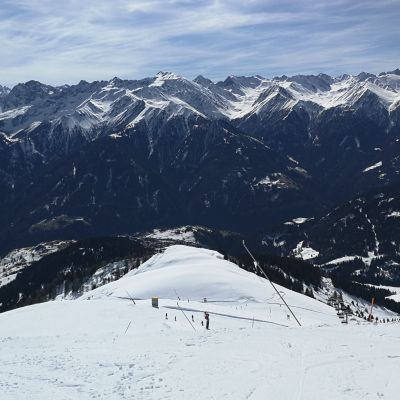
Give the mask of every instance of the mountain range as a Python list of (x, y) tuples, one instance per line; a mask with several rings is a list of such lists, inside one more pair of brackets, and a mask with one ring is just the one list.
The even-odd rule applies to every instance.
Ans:
[(253, 237), (269, 251), (281, 255), (308, 258), (321, 265), (346, 257), (364, 260), (366, 268), (375, 260), (381, 260), (383, 275), (399, 265), (397, 220), (400, 216), (399, 192), (400, 178), (400, 69), (376, 75), (365, 73), (332, 77), (325, 74), (286, 76), (272, 78), (231, 76), (218, 83), (199, 75), (193, 81), (166, 71), (140, 80), (81, 81), (76, 85), (50, 86), (33, 80), (10, 88), (0, 87), (0, 255), (13, 249), (55, 240), (76, 240), (96, 236), (129, 234), (186, 225), (201, 225), (212, 229), (229, 230)]

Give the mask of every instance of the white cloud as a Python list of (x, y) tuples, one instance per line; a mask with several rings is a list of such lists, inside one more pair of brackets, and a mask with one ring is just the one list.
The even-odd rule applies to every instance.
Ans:
[(377, 3), (369, 0), (359, 1), (341, 0), (321, 1), (301, 0), (297, 2), (287, 1), (252, 0), (244, 2), (229, 0), (141, 0), (87, 1), (67, 0), (62, 2), (46, 0), (3, 0), (0, 12), (0, 40), (1, 44), (0, 81), (9, 84), (32, 79), (53, 83), (75, 82), (81, 80), (107, 79), (116, 75), (130, 78), (146, 76), (164, 68), (190, 77), (200, 72), (215, 79), (233, 73), (274, 75), (284, 73), (309, 72), (354, 72), (365, 69), (373, 72), (393, 68), (399, 64), (398, 41), (400, 34), (399, 21), (400, 9), (393, 0), (383, 0)]

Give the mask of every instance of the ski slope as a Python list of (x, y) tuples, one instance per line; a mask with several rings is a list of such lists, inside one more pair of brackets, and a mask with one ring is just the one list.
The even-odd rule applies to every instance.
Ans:
[[(184, 246), (171, 246), (119, 280), (87, 293), (79, 300), (57, 301), (35, 305), (0, 314), (0, 395), (1, 400), (30, 399), (34, 400), (61, 399), (203, 399), (325, 399), (398, 399), (397, 378), (400, 372), (399, 324), (370, 325), (362, 322), (342, 325), (333, 309), (318, 301), (277, 286), (287, 302), (292, 306), (303, 327), (298, 327), (293, 319), (287, 319), (287, 310), (281, 305), (268, 282), (226, 261), (217, 252)], [(201, 323), (205, 309), (210, 312), (210, 331), (205, 330)], [(159, 308), (152, 308), (150, 296), (159, 296)], [(134, 304), (127, 294), (136, 298)]]

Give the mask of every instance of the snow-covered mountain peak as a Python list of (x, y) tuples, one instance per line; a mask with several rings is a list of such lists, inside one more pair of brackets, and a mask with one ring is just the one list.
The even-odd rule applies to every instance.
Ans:
[[(182, 245), (171, 245), (164, 252), (155, 255), (136, 270), (129, 272), (126, 277), (132, 276), (151, 271), (155, 271), (166, 268), (173, 268), (177, 267), (188, 268), (205, 267), (211, 263), (217, 268), (223, 267), (219, 262), (224, 259), (222, 254), (212, 250)], [(236, 267), (236, 265), (226, 262), (228, 265)]]
[(209, 87), (215, 85), (213, 81), (201, 75), (199, 75), (192, 81), (200, 85), (208, 88)]
[(260, 86), (264, 80), (264, 78), (257, 76), (232, 76), (227, 77), (224, 81), (218, 82), (216, 85), (240, 97), (247, 95), (249, 90), (257, 90)]
[(167, 72), (161, 71), (156, 74), (153, 84), (152, 82), (149, 86), (163, 86), (163, 84), (167, 81), (171, 80), (175, 80), (182, 79), (181, 77), (177, 75), (172, 72)]
[(0, 98), (6, 96), (11, 90), (11, 89), (5, 86), (0, 85)]
[(37, 81), (32, 80), (25, 83), (21, 83), (16, 85), (4, 96), (3, 105), (3, 110), (7, 111), (22, 106), (26, 106), (43, 99), (50, 95), (51, 95), (58, 91), (57, 89), (51, 86), (41, 83)]
[(116, 77), (116, 76), (112, 78), (109, 82), (110, 85), (112, 86), (116, 85), (118, 86), (123, 84), (123, 80), (118, 77)]
[(324, 74), (320, 74), (316, 75), (296, 75), (292, 77), (286, 77), (286, 81), (290, 82), (294, 82), (303, 88), (311, 92), (325, 92), (330, 90), (331, 86), (334, 81), (334, 79), (328, 75)]

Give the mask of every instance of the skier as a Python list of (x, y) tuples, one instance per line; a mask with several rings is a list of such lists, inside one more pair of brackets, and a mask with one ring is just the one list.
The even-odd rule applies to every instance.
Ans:
[(165, 317), (165, 319), (168, 320), (168, 314), (166, 312)]
[(209, 313), (207, 312), (205, 312), (204, 315), (206, 322), (206, 329), (209, 330)]
[(191, 317), (192, 318), (192, 322), (195, 322), (194, 319), (193, 313)]

